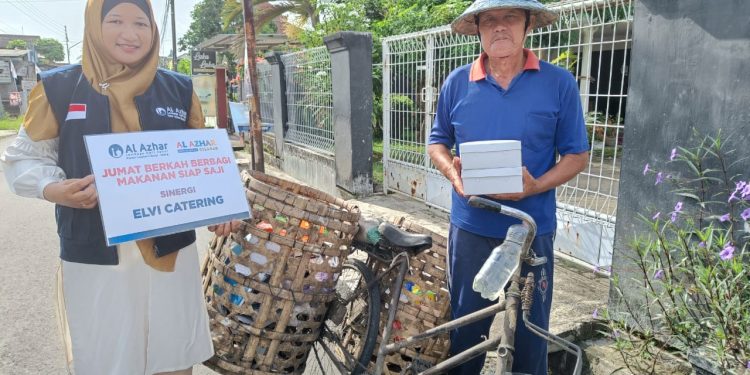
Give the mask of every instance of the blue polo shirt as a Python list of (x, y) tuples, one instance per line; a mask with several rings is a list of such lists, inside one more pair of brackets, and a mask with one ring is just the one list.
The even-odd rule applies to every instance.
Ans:
[[(486, 54), (482, 54), (474, 63), (456, 69), (447, 78), (441, 90), (434, 124), (429, 139), (429, 144), (442, 144), (450, 149), (455, 145), (460, 156), (459, 143), (487, 140), (520, 140), (522, 144), (522, 162), (532, 176), (539, 178), (556, 164), (556, 155), (576, 154), (586, 152), (589, 148), (577, 83), (568, 71), (538, 59), (531, 50), (524, 50), (526, 62), (523, 72), (515, 77), (505, 91), (485, 70), (484, 63)], [(505, 237), (508, 227), (519, 220), (468, 205), (468, 199), (461, 197), (453, 190), (452, 198), (451, 223), (464, 230), (487, 237), (500, 238)], [(555, 209), (555, 189), (548, 191), (517, 202), (505, 201), (500, 203), (528, 212), (535, 220), (538, 227), (538, 234), (549, 234), (556, 230)]]

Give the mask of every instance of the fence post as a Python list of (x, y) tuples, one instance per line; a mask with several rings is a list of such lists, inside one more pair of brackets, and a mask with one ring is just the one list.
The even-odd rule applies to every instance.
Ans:
[(336, 184), (341, 188), (357, 196), (365, 196), (373, 193), (372, 175), (372, 117), (373, 105), (372, 68), (372, 37), (370, 33), (352, 32), (340, 32), (327, 36), (324, 41), (331, 56), (331, 65), (333, 100), (333, 115), (335, 142)]
[(284, 139), (287, 128), (287, 105), (286, 88), (285, 69), (279, 52), (271, 52), (266, 55), (266, 59), (272, 67), (271, 80), (273, 99), (273, 129), (276, 145), (276, 158), (283, 158), (283, 151)]

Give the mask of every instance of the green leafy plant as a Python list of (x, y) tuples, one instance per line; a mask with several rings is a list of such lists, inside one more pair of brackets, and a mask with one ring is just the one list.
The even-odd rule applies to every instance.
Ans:
[(664, 210), (655, 209), (640, 216), (647, 229), (631, 241), (631, 246), (636, 273), (635, 283), (630, 283), (625, 291), (618, 278), (613, 278), (613, 286), (623, 310), (608, 317), (610, 331), (628, 367), (635, 373), (652, 373), (660, 355), (673, 347), (682, 354), (694, 349), (700, 349), (717, 364), (722, 373), (746, 371), (750, 366), (750, 274), (746, 266), (750, 260), (747, 243), (750, 236), (750, 187), (746, 176), (731, 173), (747, 158), (740, 157), (736, 150), (728, 150), (720, 133), (715, 137), (700, 137), (696, 133), (697, 147), (675, 147), (665, 161), (644, 165), (643, 178), (653, 178), (655, 190), (669, 186), (673, 199)]
[(27, 42), (21, 39), (16, 39), (8, 42), (6, 46), (7, 49), (26, 49), (27, 47)]

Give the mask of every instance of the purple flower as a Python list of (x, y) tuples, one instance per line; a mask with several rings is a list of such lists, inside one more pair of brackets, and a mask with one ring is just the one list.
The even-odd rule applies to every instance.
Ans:
[(698, 245), (699, 247), (704, 248), (706, 247), (706, 243), (704, 242), (700, 242)]
[(660, 269), (655, 272), (654, 277), (655, 280), (659, 280), (663, 279), (664, 275), (664, 270), (662, 269)]
[(737, 199), (736, 195), (737, 193), (736, 189), (730, 196), (728, 200), (728, 202), (732, 202), (730, 201)]
[(661, 212), (657, 212), (657, 213), (653, 215), (652, 220), (657, 220), (660, 216)]
[(598, 308), (596, 308), (593, 312), (592, 316), (595, 320), (596, 319), (599, 317), (598, 312)]
[(676, 148), (673, 148), (671, 152), (670, 159), (670, 161), (673, 161), (678, 155), (677, 156), (677, 152)]
[(743, 199), (750, 195), (750, 184), (746, 185), (745, 185), (742, 190), (741, 195)]
[(750, 208), (746, 208), (741, 214), (741, 218), (745, 221), (747, 221), (749, 218), (750, 220)]
[(670, 220), (673, 224), (677, 219), (677, 217), (678, 213), (676, 212), (672, 212), (671, 215)]
[(613, 335), (615, 339), (619, 338), (620, 336), (621, 335), (619, 330), (615, 329), (614, 331), (613, 329)]
[(658, 172), (656, 178), (655, 186), (663, 182), (663, 176), (662, 172)]
[(747, 363), (746, 368), (749, 369), (750, 369), (750, 360), (748, 360)]
[(682, 211), (683, 203), (684, 202), (680, 201), (675, 205), (675, 212), (679, 212), (678, 213)]
[(730, 214), (728, 213), (726, 213), (719, 218), (720, 222), (725, 222), (730, 220)]
[(649, 168), (649, 164), (647, 163), (644, 168), (643, 173), (644, 176), (648, 173), (650, 169)]
[(735, 250), (735, 248), (731, 243), (727, 243), (723, 249), (720, 253), (720, 258), (725, 261), (729, 260), (733, 258), (733, 254)]

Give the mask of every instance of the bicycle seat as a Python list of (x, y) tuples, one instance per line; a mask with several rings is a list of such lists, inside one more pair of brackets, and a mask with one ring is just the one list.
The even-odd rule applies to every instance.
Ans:
[(394, 249), (392, 248), (393, 251), (399, 251), (406, 250), (409, 254), (411, 256), (417, 255), (423, 251), (432, 247), (432, 237), (428, 235), (410, 233), (401, 229), (397, 226), (389, 223), (384, 222), (379, 225), (378, 230), (384, 240), (385, 239)]

